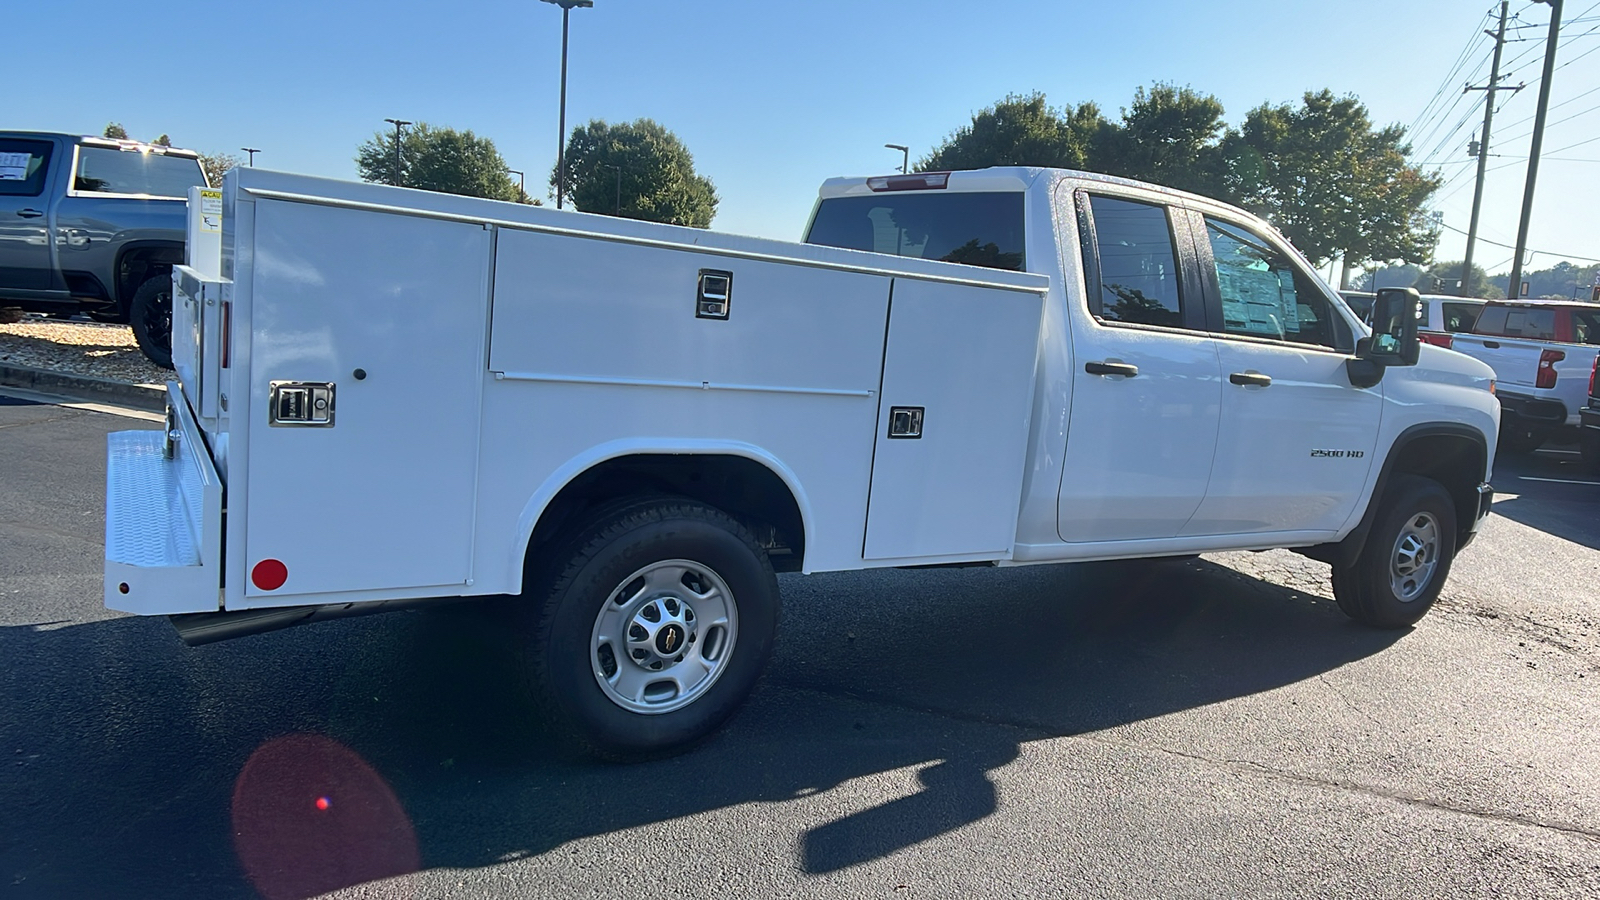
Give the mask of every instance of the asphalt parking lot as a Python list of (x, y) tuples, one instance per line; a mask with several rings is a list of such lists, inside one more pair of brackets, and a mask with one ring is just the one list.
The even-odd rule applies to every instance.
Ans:
[(784, 577), (780, 650), (758, 694), (724, 734), (681, 758), (623, 767), (565, 757), (520, 697), (509, 635), (493, 612), (465, 607), (330, 623), (186, 649), (166, 622), (110, 613), (100, 604), (104, 433), (154, 424), (93, 410), (0, 399), (0, 877), (6, 897), (880, 896), (1597, 897), (1600, 884), (1600, 482), (1559, 449), (1496, 465), (1497, 513), (1457, 564), (1440, 606), (1410, 632), (1374, 632), (1349, 624), (1330, 599), (1325, 567), (1288, 553), (1222, 554), (1184, 561)]

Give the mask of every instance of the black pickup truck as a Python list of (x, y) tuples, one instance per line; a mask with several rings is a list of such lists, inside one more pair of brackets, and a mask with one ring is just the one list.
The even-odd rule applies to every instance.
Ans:
[(0, 306), (54, 314), (85, 313), (98, 320), (131, 324), (140, 347), (153, 362), (170, 368), (171, 267), (184, 261), (187, 188), (207, 184), (196, 152), (138, 142), (42, 132), (0, 131)]

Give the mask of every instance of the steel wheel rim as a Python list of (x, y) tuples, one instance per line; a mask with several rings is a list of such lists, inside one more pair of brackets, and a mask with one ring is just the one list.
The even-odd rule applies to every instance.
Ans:
[(1427, 589), (1438, 566), (1440, 529), (1436, 518), (1427, 512), (1419, 512), (1412, 515), (1402, 527), (1393, 547), (1390, 569), (1392, 592), (1402, 602), (1413, 602)]
[(738, 632), (737, 604), (727, 582), (709, 566), (691, 560), (675, 559), (651, 563), (621, 580), (606, 599), (595, 620), (590, 641), (590, 666), (600, 690), (616, 705), (635, 714), (663, 714), (682, 709), (706, 694), (726, 670), (734, 648)]

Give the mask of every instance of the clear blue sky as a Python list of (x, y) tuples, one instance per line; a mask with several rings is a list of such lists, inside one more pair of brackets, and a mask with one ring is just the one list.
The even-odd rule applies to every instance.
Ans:
[[(596, 7), (573, 11), (567, 124), (652, 117), (681, 136), (722, 197), (715, 229), (797, 239), (822, 178), (889, 172), (900, 160), (884, 143), (910, 144), (914, 159), (1007, 92), (1044, 91), (1053, 104), (1093, 100), (1114, 117), (1140, 85), (1172, 81), (1217, 95), (1234, 125), (1256, 104), (1289, 101), (1321, 87), (1359, 96), (1379, 124), (1417, 122), (1446, 80), (1444, 106), (1455, 101), (1469, 75), (1482, 83), (1489, 65), (1488, 0), (1354, 0), (1341, 4), (1223, 2), (1074, 3), (1051, 0), (916, 3), (743, 0), (595, 0)], [(104, 0), (14, 4), (7, 12), (7, 70), (20, 76), (0, 107), (0, 126), (96, 133), (113, 119), (144, 140), (168, 132), (176, 144), (214, 153), (259, 146), (258, 166), (355, 179), (354, 150), (391, 116), (468, 129), (494, 139), (511, 167), (528, 171), (530, 193), (541, 196), (556, 154), (561, 10), (536, 0), (466, 0), (457, 3), (209, 2), (170, 0), (154, 6)], [(1600, 259), (1600, 140), (1553, 152), (1600, 135), (1600, 90), (1600, 54), (1579, 56), (1600, 46), (1600, 2), (1568, 0), (1569, 35), (1559, 52), (1552, 103), (1546, 155), (1589, 162), (1547, 160), (1541, 167), (1530, 247)], [(1535, 40), (1507, 45), (1513, 82), (1530, 84), (1498, 109), (1493, 164), (1480, 235), (1505, 244), (1514, 243), (1526, 155), (1544, 30), (1534, 26), (1515, 33)], [(1466, 229), (1472, 190), (1464, 144), (1482, 113), (1474, 94), (1416, 131), (1418, 157), (1459, 175), (1439, 195), (1446, 225)], [(1519, 0), (1510, 7), (1523, 23), (1546, 24), (1549, 7)], [(1511, 251), (1482, 245), (1476, 258), (1493, 272), (1508, 269)], [(1462, 238), (1447, 230), (1440, 258), (1460, 258)], [(1557, 258), (1539, 254), (1530, 266), (1543, 269)]]

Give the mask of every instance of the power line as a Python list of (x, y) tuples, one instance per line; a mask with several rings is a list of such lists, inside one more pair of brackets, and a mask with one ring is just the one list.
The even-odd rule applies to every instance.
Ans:
[[(1531, 255), (1536, 254), (1593, 262), (1600, 262), (1600, 258), (1593, 258), (1571, 254), (1560, 253), (1551, 251), (1534, 250), (1530, 248), (1526, 251)], [(1506, 249), (1516, 250), (1514, 246), (1493, 241), (1479, 237), (1479, 241)], [(1443, 222), (1438, 222), (1443, 227), (1454, 232), (1465, 235), (1465, 231), (1449, 225)]]

